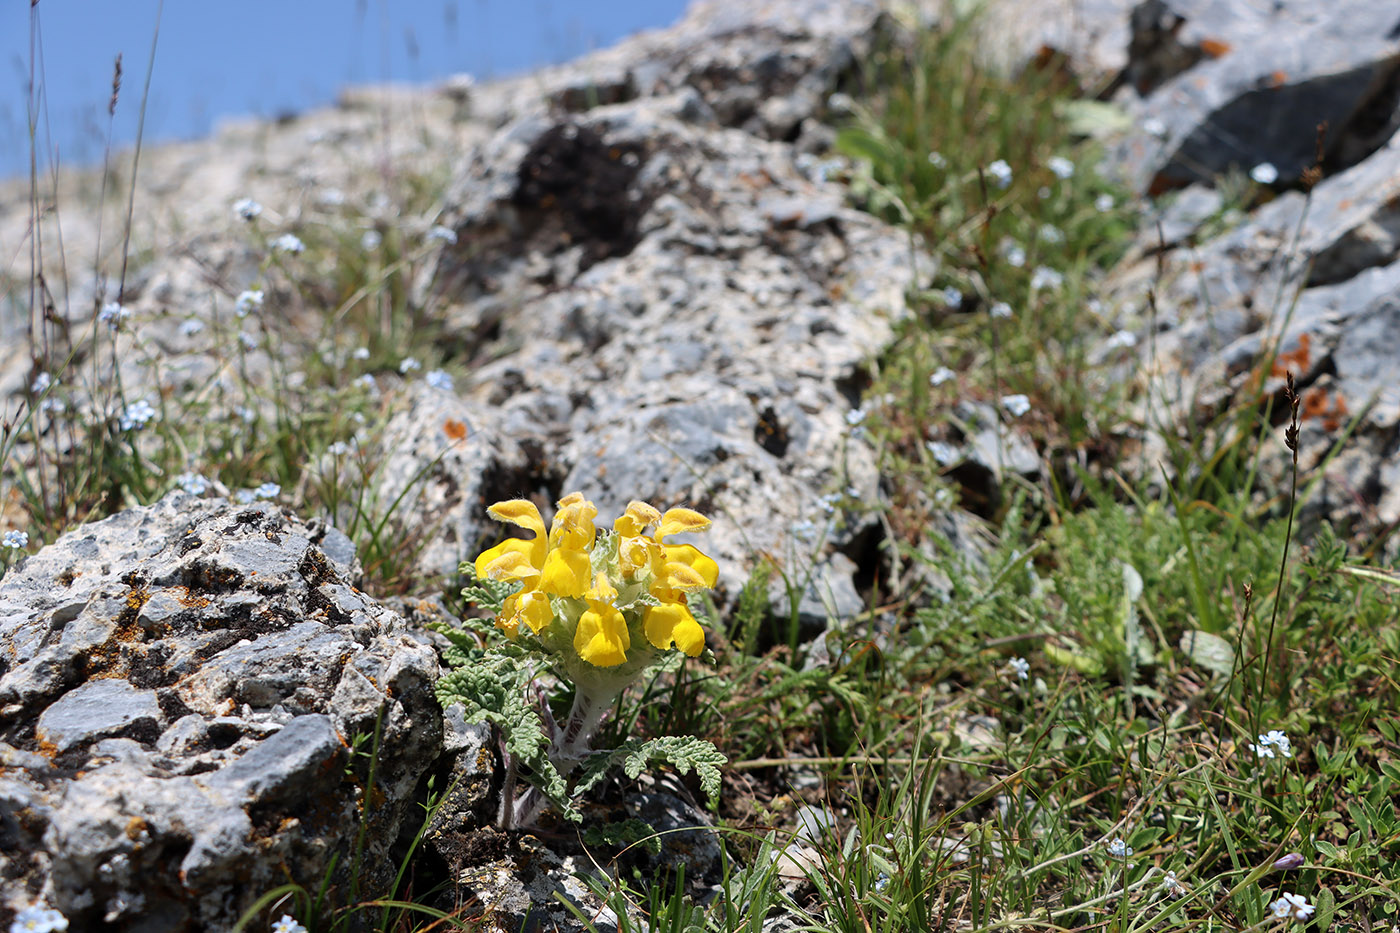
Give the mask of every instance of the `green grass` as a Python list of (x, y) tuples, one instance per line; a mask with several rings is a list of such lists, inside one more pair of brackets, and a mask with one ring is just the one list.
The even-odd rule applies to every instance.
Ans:
[[(886, 48), (869, 67), (856, 118), (839, 135), (854, 200), (902, 227), (940, 262), (894, 349), (874, 362), (870, 424), (891, 494), (889, 561), (908, 585), (871, 596), (871, 613), (828, 637), (829, 663), (813, 663), (792, 619), (775, 617), (764, 596), (773, 567), (761, 562), (733, 617), (708, 620), (715, 665), (688, 664), (622, 699), (616, 720), (644, 735), (692, 733), (716, 742), (732, 761), (716, 816), (727, 856), (718, 898), (697, 903), (683, 880), (625, 874), (598, 892), (634, 930), (754, 932), (781, 910), (815, 933), (941, 930), (1232, 930), (1270, 927), (1269, 903), (1289, 891), (1317, 907), (1316, 927), (1386, 928), (1400, 920), (1400, 822), (1392, 802), (1400, 778), (1398, 569), (1358, 557), (1369, 542), (1343, 540), (1325, 525), (1301, 540), (1291, 520), (1309, 493), (1309, 474), (1293, 490), (1261, 488), (1258, 461), (1276, 441), (1267, 399), (1247, 396), (1214, 421), (1171, 433), (1165, 473), (1143, 464), (1132, 447), (1131, 388), (1102, 369), (1136, 350), (1095, 365), (1091, 351), (1117, 329), (1094, 290), (1134, 229), (1132, 201), (1094, 173), (1095, 145), (1073, 134), (1073, 102), (1049, 70), (1005, 77), (977, 65), (967, 23)], [(392, 196), (417, 234), (380, 226), (350, 207), (314, 215), (295, 231), (308, 245), (297, 257), (269, 250), (280, 229), (246, 228), (261, 256), (267, 311), (239, 322), (230, 292), (207, 334), (228, 376), (149, 399), (160, 412), (142, 431), (122, 431), (118, 420), (131, 399), (99, 366), (114, 352), (110, 330), (44, 335), (39, 368), (96, 400), (90, 409), (36, 414), (39, 397), (0, 437), (9, 524), (29, 530), (31, 551), (74, 525), (162, 495), (187, 471), (242, 489), (276, 481), (284, 502), (303, 513), (331, 516), (355, 538), (375, 592), (421, 589), (393, 502), (367, 501), (379, 465), (363, 454), (392, 412), (356, 380), (393, 373), (407, 355), (437, 367), (433, 308), (414, 304), (412, 283), (435, 247), (421, 235), (438, 217), (443, 178), (405, 178)], [(973, 427), (956, 409), (961, 401), (987, 402), (999, 422), (1026, 432), (1052, 470), (1037, 483), (1010, 477), (989, 491), (934, 455), (929, 442), (957, 443)], [(784, 882), (773, 860), (790, 846), (793, 811), (804, 802), (837, 814), (836, 831), (814, 842), (807, 877)], [(360, 907), (330, 904), (310, 880), (267, 895), (313, 929), (334, 929)], [(958, 499), (977, 513), (978, 556), (938, 536), (936, 515)], [(286, 323), (299, 308), (334, 308), (323, 330), (302, 333)], [(1292, 757), (1261, 757), (1253, 746), (1272, 729), (1288, 734)], [(379, 905), (381, 929), (415, 929), (411, 910)], [(250, 331), (274, 363), (261, 369), (235, 335)], [(1000, 399), (1024, 393), (1031, 411), (1014, 418)], [(138, 341), (132, 350), (158, 369), (169, 361)], [(1301, 852), (1301, 866), (1274, 871), (1274, 860)], [(1003, 188), (991, 167), (1002, 159), (1011, 171)], [(296, 377), (277, 360), (307, 360)]]

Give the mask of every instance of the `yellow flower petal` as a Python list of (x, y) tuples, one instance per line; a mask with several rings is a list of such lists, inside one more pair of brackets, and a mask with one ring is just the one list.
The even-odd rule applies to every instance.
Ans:
[(584, 596), (590, 587), (591, 567), (590, 556), (586, 551), (557, 548), (549, 551), (544, 563), (538, 588), (543, 592), (566, 597), (578, 598)]
[(596, 507), (590, 502), (582, 498), (581, 494), (574, 493), (560, 500), (560, 507), (554, 517), (548, 538), (550, 547), (574, 550), (583, 550), (591, 547), (597, 534), (593, 520), (597, 514)]
[(507, 551), (519, 551), (527, 556), (531, 565), (538, 569), (543, 566), (548, 546), (544, 523), (535, 505), (527, 500), (507, 500), (488, 507), (487, 513), (498, 520), (522, 527), (534, 533), (534, 539), (509, 539), (483, 553), (476, 559), (475, 566), (478, 577), (486, 576), (485, 568)]
[(661, 521), (662, 517), (660, 512), (650, 505), (639, 500), (633, 500), (628, 506), (623, 516), (619, 517), (614, 524), (614, 530), (621, 536), (630, 538), (642, 535), (646, 528)]
[(691, 657), (698, 656), (704, 647), (704, 631), (686, 606), (678, 602), (667, 602), (660, 605), (649, 608), (644, 619), (644, 628), (649, 641), (657, 648), (667, 649), (674, 645)]
[(611, 667), (626, 662), (626, 651), (630, 646), (630, 639), (624, 618), (616, 608), (600, 602), (590, 601), (590, 608), (581, 616), (575, 633), (574, 646), (580, 658), (598, 667)]
[(516, 539), (509, 540), (479, 556), (476, 562), (477, 576), (500, 580), (523, 580), (538, 576), (541, 570), (532, 564), (530, 558), (531, 543)]
[(655, 536), (656, 541), (662, 541), (668, 536), (681, 533), (704, 531), (710, 527), (712, 521), (695, 511), (684, 508), (672, 508), (667, 511), (662, 519)]
[(668, 574), (671, 572), (671, 565), (678, 564), (691, 568), (699, 577), (704, 588), (713, 588), (718, 580), (718, 566), (715, 561), (691, 545), (669, 545), (664, 547), (664, 565)]
[(553, 621), (553, 610), (548, 597), (543, 593), (535, 591), (527, 593), (522, 593), (520, 601), (520, 615), (533, 632), (537, 634)]

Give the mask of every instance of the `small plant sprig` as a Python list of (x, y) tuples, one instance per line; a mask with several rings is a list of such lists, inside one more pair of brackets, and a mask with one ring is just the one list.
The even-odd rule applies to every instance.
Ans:
[[(470, 630), (439, 627), (452, 644), (445, 656), (453, 670), (438, 681), (436, 692), (442, 705), (463, 704), (468, 722), (488, 722), (499, 729), (506, 772), (497, 822), (503, 830), (531, 824), (549, 802), (571, 820), (583, 819), (575, 800), (599, 783), (616, 764), (634, 779), (653, 761), (668, 761), (684, 774), (694, 768), (711, 802), (717, 797), (725, 758), (711, 743), (688, 735), (626, 740), (616, 749), (593, 750), (589, 743), (617, 697), (673, 646), (692, 658), (704, 651), (704, 632), (686, 604), (687, 595), (716, 585), (718, 565), (694, 546), (665, 543), (669, 536), (706, 530), (711, 521), (691, 509), (673, 508), (664, 513), (641, 501), (632, 501), (610, 531), (595, 528), (595, 505), (576, 492), (562, 498), (548, 531), (536, 506), (527, 500), (500, 501), (488, 508), (490, 516), (532, 531), (533, 539), (510, 538), (461, 567), (472, 581), (462, 595), (495, 615), (495, 627), (507, 638), (482, 641)], [(551, 683), (573, 687), (573, 706), (562, 724), (556, 720), (548, 703)], [(523, 777), (533, 785), (517, 797), (514, 786)], [(582, 765), (582, 772), (570, 788), (568, 777)]]

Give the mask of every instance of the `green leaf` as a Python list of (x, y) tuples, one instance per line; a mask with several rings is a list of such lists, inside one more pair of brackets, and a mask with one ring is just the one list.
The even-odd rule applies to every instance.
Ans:
[(464, 599), (469, 603), (476, 604), (494, 616), (499, 615), (505, 599), (518, 588), (518, 583), (510, 581), (500, 581), (487, 578), (478, 578), (473, 563), (463, 562), (458, 569), (468, 581), (461, 592)]
[(459, 702), (464, 708), (464, 717), (467, 722), (492, 724), (500, 731), (506, 750), (518, 763), (530, 769), (524, 778), (538, 788), (570, 819), (581, 822), (582, 815), (569, 798), (567, 783), (548, 756), (549, 740), (538, 712), (526, 699), (526, 685), (532, 673), (512, 657), (491, 653), (482, 656), (477, 663), (455, 670), (440, 678), (435, 685), (436, 696), (443, 707)]
[(1331, 928), (1332, 922), (1336, 907), (1334, 897), (1329, 889), (1323, 888), (1317, 893), (1315, 903), (1314, 928), (1320, 930), (1327, 930)]
[(596, 786), (614, 765), (621, 763), (625, 774), (634, 780), (645, 770), (649, 761), (662, 761), (670, 763), (683, 775), (694, 769), (700, 777), (701, 786), (712, 804), (717, 800), (721, 786), (721, 767), (729, 761), (713, 744), (698, 738), (687, 736), (665, 736), (649, 740), (629, 739), (616, 749), (596, 752), (585, 761), (582, 772), (575, 784), (574, 795), (581, 795)]
[(1100, 138), (1128, 131), (1133, 127), (1133, 118), (1125, 109), (1113, 104), (1091, 100), (1073, 100), (1060, 103), (1057, 109), (1069, 132), (1074, 135), (1092, 138)]
[(1222, 676), (1230, 676), (1234, 666), (1234, 650), (1230, 643), (1222, 637), (1208, 632), (1196, 630), (1186, 632), (1182, 635), (1179, 645), (1182, 651), (1198, 666)]

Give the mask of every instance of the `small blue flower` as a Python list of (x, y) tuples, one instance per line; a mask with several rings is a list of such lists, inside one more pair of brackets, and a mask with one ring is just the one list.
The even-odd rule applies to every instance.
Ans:
[(44, 394), (56, 382), (49, 373), (45, 371), (41, 371), (35, 378), (31, 386), (31, 393), (36, 396)]
[(120, 426), (122, 430), (128, 432), (145, 427), (157, 414), (155, 410), (147, 400), (142, 399), (127, 405), (120, 419)]
[(1062, 156), (1054, 156), (1048, 160), (1047, 165), (1053, 173), (1062, 180), (1071, 178), (1075, 172), (1075, 164), (1070, 160)]
[(301, 239), (294, 234), (290, 233), (286, 233), (273, 240), (271, 245), (275, 251), (280, 251), (295, 254), (299, 254), (304, 251), (305, 245)]
[(427, 232), (427, 239), (430, 241), (439, 241), (454, 245), (458, 242), (458, 237), (455, 231), (448, 227), (441, 225), (435, 225)]
[(1097, 196), (1094, 202), (1095, 209), (1101, 213), (1106, 213), (1113, 210), (1116, 204), (1115, 200), (1110, 194), (1104, 193)]
[(240, 318), (246, 317), (249, 313), (261, 310), (264, 303), (264, 293), (262, 289), (256, 290), (245, 290), (238, 295), (235, 305), (236, 314)]
[(1002, 397), (1000, 401), (1004, 409), (1013, 417), (1018, 418), (1026, 414), (1031, 408), (1031, 404), (1027, 396), (1023, 394), (1015, 394)]
[(235, 216), (244, 221), (251, 223), (262, 213), (263, 209), (262, 205), (250, 198), (245, 197), (234, 202), (233, 209)]
[(946, 286), (942, 291), (941, 295), (946, 306), (952, 310), (956, 310), (961, 307), (963, 300), (963, 295), (956, 287), (950, 286)]
[(281, 488), (279, 484), (271, 482), (265, 482), (254, 490), (254, 494), (256, 498), (267, 499), (272, 499), (276, 497), (280, 494)]
[(185, 472), (176, 477), (176, 484), (188, 494), (197, 496), (202, 495), (208, 490), (208, 482), (202, 475), (191, 472)]
[(940, 440), (927, 441), (926, 446), (932, 456), (942, 465), (949, 465), (961, 459), (961, 452), (956, 445)]
[(0, 546), (11, 549), (18, 550), (27, 547), (29, 538), (27, 532), (16, 530), (8, 530), (0, 540)]
[(368, 360), (370, 356), (370, 350), (366, 347), (357, 347), (352, 353), (352, 358), (358, 361)]
[(1127, 845), (1123, 839), (1119, 837), (1115, 837), (1107, 844), (1108, 851), (1111, 856), (1119, 858), (1125, 858), (1133, 854), (1134, 850), (1131, 846)]
[(425, 377), (425, 382), (431, 387), (438, 390), (450, 392), (453, 388), (453, 381), (451, 376), (444, 370), (438, 368), (427, 373)]
[(987, 166), (986, 173), (997, 187), (1004, 190), (1011, 184), (1013, 177), (1013, 171), (1007, 162), (1003, 159), (999, 159)]
[(1278, 179), (1279, 173), (1276, 167), (1272, 163), (1264, 162), (1254, 166), (1249, 173), (1252, 180), (1261, 185), (1273, 185)]
[(200, 333), (204, 328), (204, 323), (198, 319), (194, 318), (187, 318), (181, 324), (179, 328), (179, 333), (185, 337), (192, 337)]
[(417, 359), (413, 357), (407, 357), (399, 364), (399, 372), (404, 375), (412, 371), (421, 370), (421, 362)]
[(107, 324), (113, 330), (118, 329), (123, 321), (127, 320), (131, 315), (131, 310), (116, 301), (105, 303), (98, 315), (99, 322)]
[(990, 316), (995, 319), (1008, 319), (1012, 317), (1013, 313), (1011, 306), (1007, 302), (1001, 301), (997, 301), (992, 304), (989, 310)]
[(1019, 680), (1024, 681), (1028, 679), (1029, 675), (1029, 664), (1027, 660), (1021, 657), (1016, 657), (1007, 662), (1007, 666), (1010, 672), (1014, 674)]
[(953, 370), (946, 366), (942, 366), (930, 375), (929, 380), (930, 387), (937, 387), (954, 378), (956, 374)]
[(1033, 273), (1030, 284), (1033, 291), (1046, 290), (1057, 290), (1063, 285), (1063, 275), (1050, 267), (1040, 266)]
[(280, 919), (274, 922), (271, 928), (271, 933), (307, 933), (306, 928), (301, 924), (289, 915), (284, 914)]

